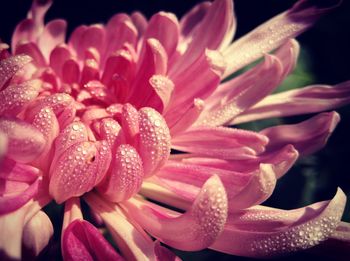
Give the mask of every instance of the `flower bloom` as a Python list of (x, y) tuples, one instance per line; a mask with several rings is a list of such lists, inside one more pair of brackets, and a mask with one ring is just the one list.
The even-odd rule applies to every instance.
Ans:
[[(277, 94), (271, 94), (295, 66), (300, 47), (294, 37), (309, 28), (329, 7), (316, 6), (307, 1), (299, 1), (289, 10), (273, 18), (241, 38), (232, 42), (236, 27), (232, 0), (217, 0), (198, 4), (179, 21), (172, 13), (158, 12), (147, 21), (141, 13), (115, 15), (104, 25), (78, 26), (65, 43), (66, 21), (59, 19), (44, 24), (44, 16), (52, 1), (34, 1), (27, 18), (18, 24), (12, 36), (11, 52), (8, 45), (0, 42), (0, 176), (1, 186), (0, 209), (0, 255), (20, 260), (22, 245), (37, 256), (46, 245), (53, 233), (53, 225), (43, 208), (53, 200), (58, 204), (65, 204), (61, 238), (62, 255), (65, 260), (159, 260), (176, 259), (175, 255), (159, 242), (184, 251), (197, 251), (208, 247), (228, 254), (252, 257), (268, 257), (309, 248), (325, 240), (349, 242), (349, 225), (341, 220), (346, 198), (340, 188), (333, 199), (294, 210), (282, 210), (258, 205), (271, 195), (277, 182), (300, 156), (311, 154), (323, 146), (339, 121), (337, 112), (321, 113), (301, 123), (271, 127), (257, 133), (227, 126), (260, 119), (320, 112), (350, 103), (350, 81), (333, 86), (316, 85)], [(94, 225), (106, 227), (120, 250), (119, 255)], [(240, 75), (223, 82), (229, 75), (263, 56), (263, 61)], [(91, 223), (84, 218), (80, 204), (81, 199), (87, 203)], [(171, 148), (181, 153), (171, 153)]]

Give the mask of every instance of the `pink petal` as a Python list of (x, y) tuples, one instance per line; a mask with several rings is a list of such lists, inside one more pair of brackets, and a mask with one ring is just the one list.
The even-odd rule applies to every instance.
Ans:
[(266, 136), (258, 134), (254, 132), (244, 130), (221, 127), (197, 127), (178, 134), (172, 139), (172, 147), (179, 150), (201, 154), (224, 159), (243, 159), (252, 158), (256, 155), (264, 151), (264, 147), (268, 143), (268, 139)]
[(298, 151), (302, 155), (307, 155), (312, 153), (318, 150), (324, 146), (332, 132), (333, 132), (341, 117), (335, 112), (331, 112), (329, 113), (322, 113), (315, 116), (307, 120), (297, 124), (287, 125), (281, 125), (264, 129), (260, 133), (270, 138), (270, 141), (267, 145), (266, 149), (269, 151), (278, 149), (288, 144), (292, 144)]
[[(77, 46), (72, 46), (74, 47), (79, 59), (84, 59), (85, 51), (89, 48), (95, 48), (101, 54), (105, 47), (105, 39), (106, 41), (105, 34), (104, 26), (96, 24), (98, 25), (93, 25), (86, 28), (81, 33), (80, 37), (79, 37), (77, 42)], [(73, 39), (73, 35), (72, 33), (72, 37)]]
[(154, 108), (155, 109), (161, 113), (165, 110), (168, 105), (170, 101), (171, 96), (174, 89), (174, 83), (168, 78), (164, 76), (160, 75), (153, 75), (149, 80), (149, 82), (152, 88), (154, 93), (153, 94), (149, 99), (149, 100), (145, 102), (145, 106)]
[(44, 30), (40, 36), (38, 40), (38, 45), (44, 56), (47, 61), (49, 61), (50, 54), (53, 49), (58, 45), (65, 42), (65, 37), (67, 24), (65, 20), (59, 19), (55, 19), (57, 20), (53, 20), (46, 24)]
[(298, 42), (294, 39), (290, 39), (287, 41), (281, 46), (280, 47), (274, 54), (277, 58), (278, 57), (281, 62), (283, 66), (283, 72), (281, 78), (283, 79), (293, 71), (296, 65), (300, 50), (300, 47)]
[(46, 142), (46, 141), (42, 133), (33, 126), (19, 119), (13, 118), (2, 117), (0, 120), (0, 131), (6, 135), (7, 141), (7, 151), (6, 156), (18, 162), (25, 163), (31, 162), (39, 156), (43, 152)]
[(62, 253), (64, 260), (74, 261), (81, 260), (124, 260), (113, 248), (102, 235), (99, 230), (90, 223), (86, 221), (82, 220), (76, 220), (71, 222), (64, 232), (62, 243)]
[(143, 35), (148, 25), (148, 22), (146, 17), (141, 13), (136, 11), (131, 14), (131, 18), (133, 23), (137, 29), (138, 33), (138, 39), (140, 39)]
[(325, 201), (313, 204), (303, 208), (287, 211), (258, 206), (250, 209), (244, 210), (230, 216), (222, 234), (221, 234), (212, 247), (215, 250), (234, 255), (253, 257), (270, 257), (309, 248), (328, 238), (335, 230), (340, 221), (344, 208), (346, 197), (339, 188), (332, 201)]
[(179, 261), (182, 260), (178, 257), (172, 252), (168, 249), (162, 246), (161, 245), (159, 241), (156, 241), (155, 243), (154, 250), (156, 258), (156, 261)]
[(72, 56), (71, 52), (68, 46), (64, 44), (60, 44), (62, 45), (59, 45), (54, 48), (53, 49), (50, 54), (49, 61), (50, 66), (55, 72), (59, 77), (63, 77), (62, 72), (64, 63)]
[(149, 96), (145, 94), (150, 93), (151, 85), (150, 87), (149, 79), (155, 74), (165, 75), (167, 71), (167, 67), (168, 59), (167, 54), (159, 41), (153, 38), (149, 38), (146, 42), (140, 59), (138, 69), (136, 73), (137, 76), (133, 82), (131, 92), (129, 95), (129, 102), (137, 108), (141, 107), (143, 104), (143, 100), (148, 100)]
[(29, 56), (25, 55), (17, 55), (1, 60), (0, 61), (0, 91), (4, 86), (15, 74), (15, 73), (32, 60)]
[(169, 58), (175, 52), (178, 42), (180, 33), (179, 30), (179, 25), (176, 16), (171, 13), (159, 12), (151, 17), (146, 31), (144, 35), (145, 39), (154, 38), (160, 42), (164, 48)]
[(50, 174), (50, 181), (49, 188), (50, 194), (59, 204), (72, 197), (80, 196), (89, 191), (102, 180), (108, 169), (111, 159), (111, 154), (107, 147), (107, 143), (105, 141), (101, 142), (80, 142), (71, 146), (60, 156), (55, 165), (51, 165)]
[(41, 251), (46, 247), (49, 241), (53, 234), (53, 226), (48, 216), (43, 211), (39, 211), (28, 221), (24, 227), (23, 232), (23, 238), (22, 240), (25, 247), (31, 251), (34, 256), (38, 256)]
[(120, 202), (128, 199), (139, 191), (143, 180), (143, 172), (142, 161), (135, 148), (131, 146), (126, 144), (121, 144), (118, 148), (112, 161), (112, 165), (109, 172), (104, 179), (97, 188), (99, 192), (104, 197), (113, 202)]
[(32, 61), (34, 65), (41, 67), (45, 67), (47, 64), (43, 55), (41, 51), (35, 43), (31, 42), (23, 42), (25, 43), (18, 44), (14, 50), (14, 54), (18, 55), (23, 54), (21, 55), (26, 55), (30, 56), (33, 60)]
[(6, 134), (1, 131), (0, 132), (0, 166), (1, 166), (3, 159), (7, 153), (8, 139)]
[(69, 60), (65, 61), (62, 67), (62, 78), (63, 82), (72, 84), (73, 83), (78, 83), (78, 82), (80, 78), (80, 72), (79, 65), (77, 61), (73, 59), (67, 59)]
[[(202, 125), (217, 126), (225, 124), (244, 111), (248, 109), (273, 91), (278, 85), (281, 82), (282, 78), (283, 69), (279, 59), (274, 56), (266, 55), (264, 62), (263, 62), (237, 77), (230, 80), (219, 86), (215, 93), (207, 99), (208, 106), (199, 119), (197, 125)], [(263, 80), (257, 80), (259, 79), (265, 79)]]
[(139, 132), (139, 116), (138, 112), (131, 104), (127, 103), (123, 105), (122, 110), (122, 116), (121, 123), (122, 121), (122, 126), (126, 139), (127, 143), (131, 144), (132, 145), (136, 145), (135, 143), (136, 139), (135, 138), (136, 136)]
[(164, 209), (147, 202), (140, 199), (132, 199), (123, 203), (129, 214), (147, 231), (153, 236), (168, 245), (181, 250), (191, 251), (200, 250), (207, 247), (212, 244), (221, 232), (226, 221), (227, 213), (227, 200), (225, 190), (219, 178), (215, 176), (207, 180), (192, 206), (185, 214), (174, 216), (174, 214), (170, 214)]
[(110, 118), (106, 118), (101, 120), (100, 125), (100, 137), (104, 140), (106, 140), (112, 152), (113, 155), (117, 149), (117, 146), (122, 143), (123, 139), (124, 141), (123, 131), (121, 127), (118, 122)]
[(34, 34), (34, 30), (35, 26), (33, 20), (31, 19), (24, 19), (18, 24), (17, 25), (12, 35), (11, 44), (11, 49), (15, 51), (18, 45), (24, 43), (22, 42), (27, 42), (32, 40), (32, 35)]
[(268, 96), (260, 102), (233, 120), (230, 124), (236, 124), (254, 120), (276, 117), (290, 116), (318, 112), (326, 110), (330, 110), (344, 105), (349, 103), (350, 99), (350, 80), (333, 86), (321, 85), (314, 85), (298, 89), (288, 91)]
[(201, 56), (206, 49), (216, 50), (223, 44), (225, 44), (232, 39), (234, 29), (233, 4), (232, 0), (218, 0), (213, 2), (200, 24), (193, 32), (193, 40), (189, 44), (181, 59), (169, 69), (169, 74), (172, 78), (175, 75), (180, 75), (192, 66), (195, 61)]
[(289, 10), (278, 15), (263, 24), (231, 44), (224, 52), (224, 55), (227, 60), (228, 64), (224, 77), (229, 75), (246, 65), (256, 60), (266, 53), (282, 45), (289, 39), (294, 38), (312, 26), (319, 18), (323, 14), (334, 8), (334, 6), (323, 6), (319, 7), (311, 1), (305, 0), (300, 0)]
[(139, 129), (140, 127), (139, 140), (138, 151), (141, 157), (143, 162), (144, 172), (145, 177), (148, 177), (154, 174), (167, 160), (170, 154), (170, 143), (171, 139), (169, 131), (165, 121), (161, 115), (156, 111), (150, 108), (142, 108), (139, 112)]
[(81, 198), (76, 198), (74, 197), (69, 199), (65, 202), (64, 209), (64, 214), (62, 227), (61, 240), (62, 242), (64, 233), (67, 228), (73, 221), (78, 220), (83, 220), (83, 215), (81, 210), (80, 199)]
[(32, 80), (20, 84), (16, 84), (8, 86), (8, 87), (0, 92), (0, 115), (10, 115), (14, 116), (18, 114), (29, 102), (35, 99), (38, 95), (42, 84), (40, 80)]
[(101, 198), (93, 193), (89, 193), (83, 197), (92, 209), (102, 218), (113, 238), (115, 240), (123, 255), (128, 260), (155, 260), (154, 246), (151, 239), (140, 227), (137, 223), (132, 222), (131, 219), (127, 219), (119, 207)]

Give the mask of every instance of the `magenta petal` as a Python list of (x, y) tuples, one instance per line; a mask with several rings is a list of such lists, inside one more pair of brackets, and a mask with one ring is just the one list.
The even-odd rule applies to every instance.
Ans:
[(350, 80), (333, 86), (321, 85), (314, 85), (298, 89), (288, 91), (268, 96), (264, 99), (233, 120), (230, 124), (236, 124), (254, 120), (276, 117), (298, 115), (308, 113), (313, 113), (336, 108), (347, 104), (350, 100)]
[(135, 148), (131, 146), (126, 144), (125, 145), (121, 144), (117, 149), (109, 172), (104, 179), (97, 188), (100, 193), (109, 200), (113, 202), (118, 202), (126, 200), (138, 192), (141, 186), (143, 179), (143, 172), (142, 161)]
[(324, 146), (332, 132), (333, 132), (341, 117), (335, 112), (330, 112), (328, 113), (322, 113), (315, 116), (307, 120), (297, 124), (289, 125), (281, 125), (265, 129), (260, 132), (261, 134), (265, 135), (270, 138), (270, 142), (267, 145), (267, 151), (278, 149), (288, 144), (292, 144), (298, 151), (302, 155), (307, 155), (312, 153), (318, 150)]
[(226, 221), (227, 213), (227, 199), (225, 190), (218, 176), (214, 176), (205, 183), (192, 206), (185, 214), (178, 216), (169, 213), (167, 210), (142, 200), (132, 199), (123, 203), (129, 213), (145, 230), (158, 239), (168, 245), (182, 250), (191, 251), (200, 250), (207, 247), (212, 244), (220, 233)]
[(144, 171), (144, 175), (148, 177), (154, 174), (167, 160), (170, 154), (171, 139), (168, 127), (164, 119), (158, 112), (151, 108), (142, 108), (139, 112), (139, 127), (140, 129), (138, 150), (143, 162)]
[(72, 197), (80, 196), (89, 191), (102, 180), (108, 169), (111, 159), (111, 155), (106, 142), (79, 142), (69, 147), (57, 160), (55, 165), (51, 165), (50, 172), (50, 178), (49, 191), (53, 198), (59, 203), (61, 203)]
[(4, 117), (0, 119), (0, 131), (6, 135), (7, 139), (7, 151), (6, 156), (19, 162), (26, 163), (33, 161), (35, 159), (43, 152), (46, 142), (45, 138), (41, 132), (32, 125), (20, 120), (15, 118), (10, 118)]
[(297, 36), (313, 25), (321, 15), (334, 8), (329, 6), (319, 8), (312, 1), (304, 0), (300, 0), (289, 10), (274, 17), (239, 39), (235, 41), (224, 51), (224, 55), (228, 63), (228, 67), (225, 73), (225, 77), (229, 75), (246, 65), (260, 58), (263, 54), (267, 53), (283, 44), (288, 40)]
[(95, 260), (103, 261), (106, 260), (124, 260), (113, 248), (102, 235), (93, 225), (86, 221), (82, 220), (76, 220), (69, 224), (69, 225), (64, 232), (62, 243), (62, 252), (64, 260), (70, 261)]
[(26, 55), (15, 55), (17, 56), (12, 56), (8, 58), (1, 60), (0, 61), (0, 90), (2, 89), (6, 82), (14, 76), (17, 71), (21, 69), (21, 68), (32, 60), (32, 58)]
[(172, 139), (172, 147), (179, 150), (195, 153), (202, 155), (207, 155), (212, 157), (216, 157), (224, 159), (243, 159), (252, 158), (256, 155), (264, 151), (264, 147), (268, 143), (268, 139), (266, 136), (253, 132), (244, 130), (221, 127), (197, 127), (178, 134)]
[(259, 206), (241, 211), (231, 215), (228, 220), (223, 232), (212, 246), (215, 250), (230, 254), (251, 257), (270, 257), (313, 247), (329, 237), (335, 230), (340, 221), (344, 209), (346, 198), (342, 191), (338, 189), (337, 193), (331, 201), (325, 201), (313, 204), (306, 207), (294, 210), (283, 210), (275, 209)]
[(23, 234), (23, 239), (22, 239), (24, 246), (28, 249), (36, 256), (46, 247), (49, 241), (53, 234), (53, 226), (48, 216), (43, 211), (39, 211), (36, 215), (32, 217), (24, 227)]
[(40, 80), (32, 80), (19, 84), (10, 85), (5, 89), (0, 92), (0, 115), (11, 115), (13, 116), (18, 114), (29, 102), (33, 100), (38, 96), (41, 85), (42, 84)]

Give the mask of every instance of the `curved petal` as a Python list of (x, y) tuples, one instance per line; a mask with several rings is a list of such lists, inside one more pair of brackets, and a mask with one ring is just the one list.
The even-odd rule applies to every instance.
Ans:
[(178, 257), (172, 252), (168, 249), (162, 246), (161, 245), (159, 241), (156, 241), (155, 243), (154, 250), (156, 258), (156, 260), (154, 261), (179, 261), (182, 260)]
[(64, 232), (62, 242), (62, 253), (64, 260), (74, 261), (83, 260), (124, 260), (113, 248), (108, 242), (102, 235), (99, 230), (90, 223), (86, 221), (82, 220), (75, 220), (68, 225)]
[(39, 211), (28, 221), (24, 227), (23, 232), (23, 238), (22, 240), (24, 245), (34, 256), (38, 256), (39, 254), (47, 245), (54, 232), (53, 226), (48, 216), (43, 211)]
[(210, 248), (226, 253), (236, 255), (252, 257), (270, 257), (313, 247), (330, 236), (335, 230), (340, 221), (344, 209), (346, 198), (342, 191), (338, 189), (337, 193), (331, 201), (327, 201), (316, 203), (300, 209), (286, 211), (259, 206), (239, 212), (230, 216), (223, 232)]
[(222, 230), (227, 218), (227, 199), (225, 189), (218, 176), (213, 176), (205, 183), (192, 206), (184, 215), (180, 215), (169, 214), (167, 210), (142, 200), (134, 198), (122, 203), (129, 214), (147, 231), (153, 236), (168, 245), (181, 250), (192, 251), (204, 249), (213, 243)]
[(148, 177), (154, 174), (167, 160), (170, 154), (171, 139), (169, 130), (165, 121), (161, 115), (158, 112), (151, 108), (142, 108), (139, 112), (139, 129), (140, 129), (138, 146), (137, 148), (142, 159), (143, 163), (144, 173), (145, 177)]
[(16, 118), (2, 117), (0, 120), (0, 131), (6, 135), (7, 139), (7, 145), (6, 156), (18, 162), (25, 163), (31, 162), (39, 156), (43, 152), (46, 142), (46, 141), (42, 133), (36, 128), (34, 126)]
[(124, 257), (128, 260), (143, 260), (141, 261), (155, 260), (154, 246), (151, 239), (137, 224), (126, 218), (118, 206), (111, 203), (101, 198), (93, 193), (89, 193), (84, 196), (84, 198), (95, 213), (101, 216), (109, 231), (119, 247)]
[(266, 149), (268, 151), (279, 149), (284, 146), (288, 144), (292, 144), (297, 150), (301, 155), (308, 155), (318, 150), (324, 146), (331, 134), (334, 130), (340, 119), (339, 113), (334, 112), (327, 113), (322, 113), (315, 116), (307, 120), (297, 124), (285, 125), (281, 125), (264, 129), (260, 133), (270, 138), (270, 142), (267, 144)]

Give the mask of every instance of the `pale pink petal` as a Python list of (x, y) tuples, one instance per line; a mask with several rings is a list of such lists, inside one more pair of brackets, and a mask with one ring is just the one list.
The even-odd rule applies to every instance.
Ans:
[(267, 97), (248, 110), (231, 121), (230, 124), (236, 124), (254, 120), (258, 120), (267, 118), (288, 116), (319, 112), (321, 111), (334, 109), (347, 104), (350, 100), (350, 80), (333, 86), (321, 85), (315, 85), (271, 95)]
[(192, 40), (179, 60), (169, 68), (169, 74), (172, 78), (176, 75), (180, 75), (192, 66), (196, 60), (202, 56), (206, 49), (216, 50), (223, 44), (225, 44), (232, 38), (234, 29), (233, 4), (232, 0), (215, 0), (201, 21), (200, 25), (192, 32)]
[(283, 68), (283, 72), (281, 78), (283, 79), (293, 71), (296, 65), (300, 50), (300, 46), (298, 42), (294, 39), (290, 39), (287, 41), (281, 46), (277, 50), (274, 54), (279, 59), (282, 64)]
[(101, 120), (99, 128), (99, 132), (101, 139), (106, 140), (112, 152), (112, 154), (115, 154), (116, 149), (117, 151), (117, 146), (122, 143), (124, 143), (124, 133), (121, 127), (118, 122), (110, 118), (106, 118)]
[(26, 163), (30, 162), (37, 158), (43, 151), (46, 143), (45, 137), (43, 135), (40, 131), (30, 124), (21, 120), (16, 118), (2, 117), (0, 120), (0, 131), (7, 136), (7, 151), (6, 156), (19, 162)]
[(143, 172), (142, 161), (140, 157), (135, 148), (127, 144), (123, 144), (118, 147), (114, 156), (110, 170), (103, 181), (97, 186), (99, 193), (109, 200), (113, 202), (120, 202), (128, 199), (139, 191), (143, 180)]
[(289, 10), (278, 15), (263, 24), (231, 44), (224, 52), (224, 55), (228, 62), (228, 66), (225, 72), (225, 76), (229, 75), (246, 65), (256, 60), (266, 53), (282, 45), (289, 39), (294, 38), (312, 26), (319, 18), (323, 14), (334, 8), (335, 7), (323, 4), (317, 4), (307, 0), (300, 0)]
[(267, 144), (266, 151), (275, 150), (281, 148), (288, 144), (292, 144), (301, 155), (307, 155), (312, 153), (322, 148), (326, 143), (331, 134), (334, 130), (340, 119), (340, 116), (335, 112), (331, 112), (327, 113), (322, 113), (315, 116), (307, 120), (297, 124), (287, 125), (281, 125), (264, 129), (260, 133), (270, 138), (270, 142)]
[(57, 20), (53, 20), (46, 24), (44, 30), (40, 36), (38, 40), (38, 46), (42, 52), (47, 62), (48, 61), (49, 61), (50, 54), (53, 49), (58, 45), (65, 42), (65, 37), (67, 24), (65, 20), (59, 19), (55, 19)]
[(38, 256), (39, 254), (47, 245), (54, 232), (53, 226), (48, 216), (43, 211), (39, 211), (28, 221), (24, 227), (23, 232), (23, 238), (22, 240), (25, 247), (27, 249), (35, 256)]
[(238, 129), (219, 127), (197, 127), (178, 134), (172, 139), (172, 147), (179, 150), (189, 152), (225, 159), (243, 159), (252, 158), (256, 155), (263, 152), (265, 146), (268, 142), (268, 138), (265, 136), (254, 132)]
[(15, 74), (15, 73), (32, 60), (29, 56), (25, 55), (17, 55), (4, 59), (0, 60), (0, 91), (4, 86)]
[(9, 115), (13, 116), (18, 114), (26, 105), (37, 97), (42, 83), (40, 80), (32, 80), (19, 84), (10, 85), (5, 89), (0, 92), (0, 115)]
[(127, 103), (123, 105), (122, 110), (122, 118), (121, 123), (122, 121), (122, 126), (126, 139), (127, 143), (131, 144), (132, 145), (136, 145), (135, 143), (136, 139), (135, 138), (136, 136), (139, 132), (139, 116), (138, 112), (131, 104)]
[(59, 204), (72, 197), (80, 196), (89, 191), (102, 180), (108, 169), (111, 159), (111, 154), (105, 141), (101, 142), (80, 142), (71, 146), (60, 156), (55, 165), (51, 165), (50, 172), (50, 181), (49, 188), (50, 194)]
[(165, 110), (168, 105), (170, 101), (171, 96), (174, 89), (174, 84), (170, 79), (165, 76), (159, 75), (153, 75), (149, 80), (149, 82), (152, 88), (153, 93), (149, 99), (149, 100), (144, 102), (145, 106), (153, 108), (161, 113)]
[(212, 176), (204, 185), (192, 206), (185, 214), (179, 215), (169, 214), (167, 210), (148, 202), (136, 198), (122, 203), (128, 214), (132, 216), (141, 226), (153, 236), (168, 245), (181, 250), (191, 251), (200, 250), (207, 247), (212, 244), (221, 232), (226, 221), (227, 213), (227, 199), (225, 190), (220, 180), (217, 176)]
[(248, 109), (273, 91), (282, 80), (283, 67), (278, 58), (271, 55), (265, 55), (265, 61), (237, 77), (220, 85), (213, 95), (208, 98), (206, 102), (207, 106), (206, 109), (198, 120), (197, 125), (202, 125), (217, 126), (225, 124), (244, 111)]
[(211, 247), (215, 250), (230, 254), (242, 256), (266, 258), (312, 247), (318, 244), (329, 237), (335, 230), (340, 221), (344, 209), (346, 198), (342, 191), (339, 188), (337, 193), (331, 201), (324, 201), (299, 209), (286, 211), (264, 207), (256, 207), (238, 212), (229, 216), (228, 222), (223, 231), (223, 232)]
[(99, 215), (101, 216), (113, 238), (115, 240), (123, 255), (128, 260), (155, 260), (154, 245), (151, 238), (135, 223), (131, 219), (127, 219), (119, 207), (101, 198), (93, 193), (89, 193), (83, 197), (92, 209)]
[(94, 227), (91, 223), (83, 220), (75, 220), (69, 224), (69, 226), (65, 229), (62, 241), (62, 253), (64, 260), (74, 261), (91, 260), (97, 260), (101, 261), (106, 260), (124, 260), (113, 248), (103, 236), (98, 229)]
[(179, 39), (180, 32), (179, 29), (179, 24), (177, 19), (175, 15), (171, 13), (159, 12), (151, 17), (146, 31), (144, 34), (144, 39), (155, 38), (160, 42), (164, 48), (169, 58), (173, 55), (176, 49)]
[(62, 241), (64, 233), (64, 232), (69, 225), (71, 223), (75, 220), (83, 220), (83, 215), (81, 210), (80, 199), (81, 198), (76, 198), (74, 197), (69, 199), (65, 202), (64, 209), (64, 214), (62, 227), (61, 240)]
[(167, 160), (170, 154), (171, 139), (168, 127), (164, 119), (158, 112), (151, 108), (142, 108), (139, 112), (139, 127), (140, 131), (139, 136), (139, 144), (137, 148), (143, 162), (144, 174), (146, 178), (154, 174)]

